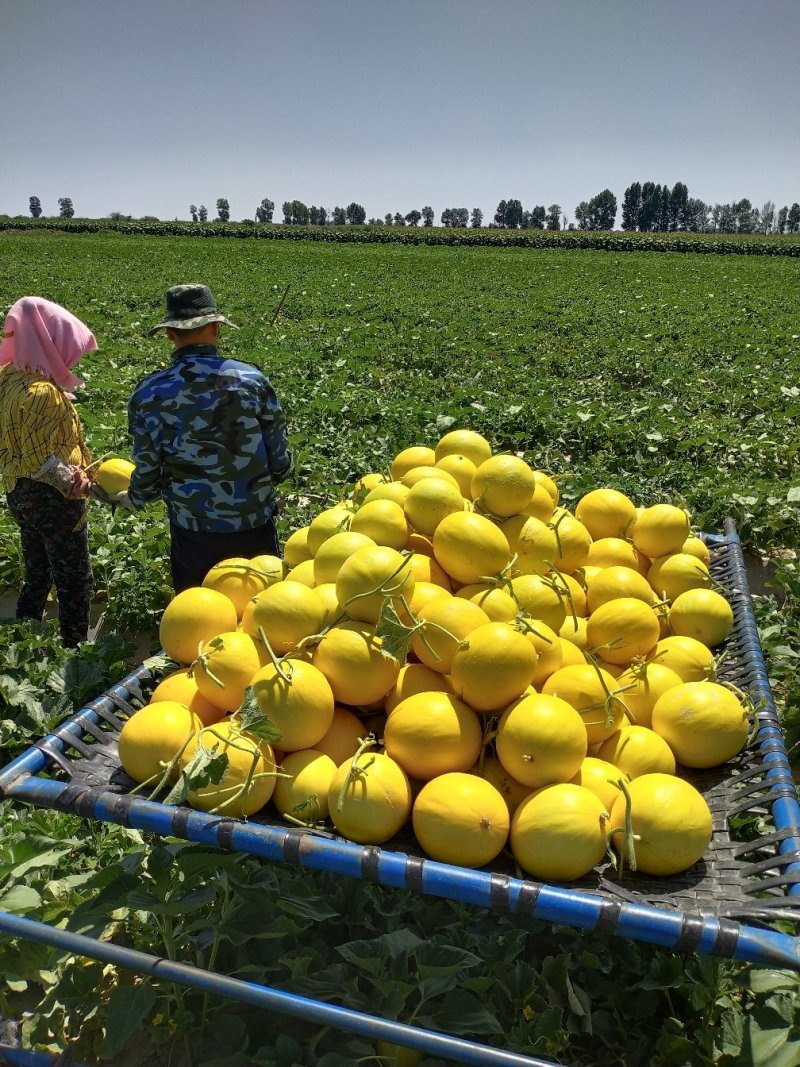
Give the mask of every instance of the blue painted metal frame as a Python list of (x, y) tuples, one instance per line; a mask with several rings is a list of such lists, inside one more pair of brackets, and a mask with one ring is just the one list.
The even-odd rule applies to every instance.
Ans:
[[(13, 1067), (53, 1067), (58, 1063), (60, 1056), (6, 1045), (0, 1043), (0, 1065), (13, 1065)], [(70, 1060), (69, 1067), (82, 1067), (77, 1062)]]
[(327, 1026), (353, 1033), (373, 1041), (384, 1040), (418, 1050), (427, 1054), (481, 1067), (555, 1067), (551, 1062), (483, 1045), (446, 1034), (438, 1033), (278, 990), (274, 988), (221, 975), (190, 965), (174, 962), (132, 949), (51, 927), (45, 924), (0, 911), (0, 932), (57, 948), (71, 954), (84, 956), (153, 977), (158, 980), (173, 982), (204, 992), (228, 997), (237, 1001), (299, 1018), (319, 1026)]
[[(695, 915), (651, 905), (612, 901), (600, 894), (528, 881), (416, 858), (384, 849), (365, 849), (359, 845), (284, 828), (253, 824), (187, 810), (178, 835), (199, 843), (219, 847), (221, 830), (228, 848), (282, 863), (291, 852), (299, 865), (363, 880), (365, 852), (375, 857), (369, 878), (384, 886), (408, 890), (413, 883), (418, 892), (487, 908), (506, 907), (511, 913), (526, 914), (545, 921), (591, 930), (604, 929), (620, 937), (648, 942), (675, 949), (685, 949), (685, 938), (689, 932), (694, 952), (729, 956), (734, 959), (800, 971), (800, 938), (723, 919)], [(141, 798), (108, 794), (92, 804), (91, 817), (163, 836), (176, 836), (172, 809)], [(64, 784), (47, 779), (27, 777), (7, 790), (7, 795), (39, 806), (58, 807)]]
[[(767, 782), (774, 783), (784, 794), (776, 796), (772, 806), (773, 821), (778, 831), (790, 831), (779, 845), (780, 854), (797, 857), (784, 868), (790, 874), (800, 874), (800, 805), (796, 786), (778, 719), (751, 601), (745, 568), (741, 554), (741, 542), (732, 519), (727, 519), (724, 537), (706, 537), (710, 544), (721, 543), (735, 546), (738, 560), (739, 581), (736, 590), (729, 593), (741, 638), (744, 664), (753, 676), (748, 689), (755, 705), (764, 707), (766, 714), (757, 716), (759, 723), (758, 742), (763, 753)], [(792, 898), (800, 897), (800, 882), (787, 888), (787, 897)], [(797, 954), (800, 937), (786, 938), (787, 944), (791, 942)]]

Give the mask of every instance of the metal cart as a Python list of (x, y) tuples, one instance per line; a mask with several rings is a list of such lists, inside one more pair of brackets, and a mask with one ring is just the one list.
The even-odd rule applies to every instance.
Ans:
[[(265, 813), (245, 821), (172, 806), (130, 795), (133, 784), (122, 771), (117, 756), (117, 736), (125, 719), (144, 703), (158, 679), (144, 665), (99, 696), (0, 771), (0, 794), (13, 800), (217, 847), (402, 889), (650, 943), (685, 952), (699, 953), (800, 971), (800, 936), (786, 931), (800, 924), (800, 806), (760, 647), (740, 541), (731, 519), (722, 535), (704, 535), (712, 553), (711, 574), (723, 588), (735, 614), (720, 675), (750, 694), (757, 710), (753, 744), (725, 766), (701, 772), (682, 772), (704, 795), (713, 814), (713, 838), (703, 858), (686, 873), (661, 879), (630, 873), (620, 882), (600, 867), (579, 882), (557, 887), (518, 877), (509, 866), (472, 870), (428, 860), (407, 831), (382, 848), (357, 845), (331, 834), (291, 827)], [(374, 1038), (382, 1038), (458, 1062), (480, 1064), (539, 1064), (543, 1061), (363, 1014), (101, 943), (0, 913), (0, 932), (40, 941), (157, 976)], [(752, 841), (733, 840), (730, 817), (747, 812), (758, 812), (770, 831)]]

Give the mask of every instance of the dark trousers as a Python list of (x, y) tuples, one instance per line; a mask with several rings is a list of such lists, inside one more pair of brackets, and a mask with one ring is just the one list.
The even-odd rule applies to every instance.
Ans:
[(218, 563), (226, 559), (236, 557), (250, 558), (261, 554), (280, 555), (275, 519), (270, 518), (266, 524), (251, 530), (226, 533), (213, 533), (202, 531), (189, 531), (170, 523), (171, 549), (170, 555), (173, 586), (176, 593), (193, 586), (200, 586), (209, 570)]
[(60, 630), (63, 644), (72, 648), (87, 639), (92, 588), (92, 575), (85, 518), (86, 502), (82, 500), (69, 500), (52, 487), (32, 479), (20, 478), (7, 498), (10, 512), (19, 527), (25, 572), (24, 583), (17, 602), (16, 615), (18, 619), (31, 618), (41, 621), (50, 589), (55, 584), (58, 598)]

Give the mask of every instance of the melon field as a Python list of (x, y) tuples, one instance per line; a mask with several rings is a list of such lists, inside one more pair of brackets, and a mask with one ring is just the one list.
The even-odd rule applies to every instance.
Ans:
[[(259, 365), (270, 376), (286, 414), (296, 469), (279, 493), (281, 540), (351, 492), (361, 475), (388, 470), (393, 457), (409, 445), (433, 446), (448, 430), (468, 427), (482, 434), (497, 452), (515, 452), (554, 478), (566, 507), (601, 485), (621, 490), (639, 505), (671, 502), (691, 511), (696, 530), (717, 531), (733, 516), (751, 564), (762, 643), (789, 747), (799, 740), (800, 580), (795, 554), (800, 542), (800, 257), (789, 255), (707, 254), (555, 247), (529, 248), (240, 240), (40, 231), (0, 233), (0, 311), (22, 295), (41, 294), (66, 306), (91, 326), (100, 346), (76, 368), (86, 384), (76, 400), (92, 455), (129, 455), (125, 406), (136, 382), (169, 359), (170, 343), (146, 332), (162, 316), (166, 289), (181, 282), (205, 282), (238, 330), (222, 329), (221, 352)], [(26, 810), (0, 801), (0, 908), (180, 961), (577, 1067), (743, 1065), (789, 1067), (800, 1060), (799, 977), (393, 891), (47, 811)], [(0, 1035), (42, 1050), (73, 1049), (76, 1060), (133, 1067), (389, 1064), (363, 1039), (289, 1020), (20, 941), (0, 941)], [(53, 618), (33, 627), (10, 619), (22, 572), (17, 533), (3, 502), (0, 506), (0, 590), (4, 596), (0, 640), (0, 766), (158, 647), (158, 621), (170, 598), (167, 525), (162, 507), (122, 514), (92, 504), (90, 533), (96, 588), (97, 637), (75, 653), (61, 650)]]

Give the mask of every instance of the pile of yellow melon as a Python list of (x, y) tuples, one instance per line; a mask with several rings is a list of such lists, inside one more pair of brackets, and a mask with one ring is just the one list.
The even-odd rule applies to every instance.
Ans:
[(650, 874), (667, 875), (686, 869), (702, 857), (711, 838), (712, 818), (703, 796), (676, 771), (717, 766), (738, 754), (749, 732), (747, 699), (715, 678), (715, 653), (734, 625), (731, 608), (710, 577), (708, 548), (691, 533), (687, 512), (666, 502), (642, 508), (612, 487), (588, 492), (571, 511), (561, 506), (556, 481), (515, 454), (493, 454), (488, 440), (471, 430), (454, 430), (432, 447), (414, 446), (399, 452), (386, 473), (367, 473), (346, 498), (323, 510), (286, 540), (283, 558), (227, 559), (211, 570), (202, 585), (176, 595), (161, 618), (162, 648), (180, 666), (121, 730), (120, 759), (127, 772), (147, 789), (185, 783), (172, 797), (221, 815), (248, 817), (264, 808), (296, 825), (331, 828), (354, 842), (381, 845), (409, 823), (421, 848), (433, 860), (480, 868), (508, 849), (524, 873), (550, 880), (579, 879), (610, 854)]

